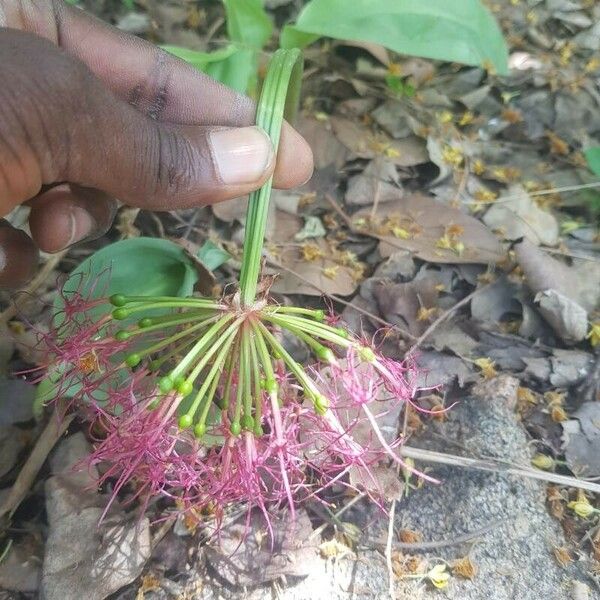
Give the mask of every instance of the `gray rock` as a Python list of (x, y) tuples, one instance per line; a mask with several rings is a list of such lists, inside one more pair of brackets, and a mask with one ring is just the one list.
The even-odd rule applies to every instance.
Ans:
[[(600, 597), (596, 592), (588, 588), (582, 571), (574, 565), (562, 569), (553, 557), (553, 546), (566, 545), (559, 523), (548, 514), (545, 507), (545, 486), (538, 482), (501, 475), (475, 472), (447, 467), (435, 469), (432, 473), (443, 482), (438, 486), (427, 484), (396, 504), (396, 529), (405, 528), (420, 532), (424, 541), (440, 541), (440, 547), (428, 552), (416, 550), (417, 554), (429, 560), (429, 566), (469, 555), (479, 572), (472, 581), (453, 577), (443, 597), (459, 600), (563, 600), (571, 597), (575, 589), (587, 588), (589, 599)], [(271, 586), (244, 590), (243, 598), (257, 600), (273, 596), (289, 600), (389, 599), (387, 567), (380, 551), (386, 538), (387, 520), (375, 507), (359, 504), (345, 514), (343, 520), (357, 525), (363, 533), (357, 554), (330, 560), (311, 561), (310, 575), (300, 580), (289, 578)], [(479, 386), (476, 395), (466, 398), (448, 413), (448, 421), (431, 425), (439, 431), (428, 430), (421, 440), (411, 440), (411, 444), (437, 450), (456, 452), (457, 447), (474, 456), (492, 456), (519, 463), (528, 463), (530, 454), (525, 432), (515, 416), (517, 380), (507, 376), (500, 376)], [(395, 580), (395, 597), (428, 600), (442, 597), (440, 592), (422, 582), (411, 580)], [(241, 588), (225, 588), (207, 576), (198, 597), (203, 600), (240, 598)], [(473, 542), (456, 545), (450, 543), (458, 536), (483, 528), (491, 523), (498, 524)]]

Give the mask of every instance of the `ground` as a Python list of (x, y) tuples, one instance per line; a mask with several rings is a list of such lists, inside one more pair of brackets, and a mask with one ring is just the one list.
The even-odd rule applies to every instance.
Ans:
[[(260, 599), (431, 598), (548, 600), (600, 598), (600, 528), (594, 507), (600, 507), (595, 481), (600, 475), (600, 191), (582, 152), (600, 143), (600, 4), (584, 0), (498, 0), (488, 3), (501, 24), (510, 49), (511, 75), (502, 77), (487, 69), (397, 56), (376, 45), (327, 41), (308, 48), (299, 128), (314, 148), (316, 169), (313, 178), (299, 190), (274, 193), (266, 247), (269, 270), (280, 273), (271, 290), (280, 298), (311, 306), (333, 305), (355, 331), (378, 336), (384, 352), (396, 358), (414, 352), (423, 370), (420, 408), (447, 412), (393, 414), (389, 426), (392, 435), (403, 431), (419, 465), (441, 482), (427, 485), (389, 467), (381, 472), (388, 494), (382, 511), (363, 497), (339, 496), (331, 510), (308, 503), (293, 522), (283, 516), (276, 523), (272, 550), (258, 515), (248, 537), (233, 516), (218, 541), (208, 540), (201, 525), (182, 519), (157, 521), (158, 505), (144, 517), (119, 509), (97, 527), (106, 502), (105, 490), (95, 490), (94, 474), (71, 469), (90, 451), (90, 434), (77, 418), (59, 423), (32, 411), (33, 387), (14, 374), (44, 361), (32, 348), (32, 328), (46, 325), (59, 283), (81, 260), (112, 241), (144, 235), (184, 240), (193, 253), (208, 239), (233, 256), (212, 274), (204, 269), (204, 287), (225, 286), (237, 277), (245, 199), (202, 209), (158, 214), (122, 207), (113, 228), (99, 240), (82, 244), (57, 257), (44, 256), (40, 275), (23, 296), (0, 295), (0, 399), (0, 599)], [(110, 0), (88, 0), (84, 7), (127, 31), (155, 41), (203, 50), (217, 48), (225, 42), (219, 2), (144, 0), (133, 5)], [(266, 0), (278, 26), (296, 13), (302, 1)], [(9, 217), (16, 224), (26, 221), (23, 208)], [(423, 459), (425, 451), (434, 451), (437, 462)], [(461, 456), (478, 461), (466, 468)], [(307, 349), (292, 348), (300, 359)], [(588, 491), (578, 490), (585, 478)]]

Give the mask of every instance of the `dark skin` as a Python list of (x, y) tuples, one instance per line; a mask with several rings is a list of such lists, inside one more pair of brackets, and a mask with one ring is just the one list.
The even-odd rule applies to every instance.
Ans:
[[(171, 210), (209, 204), (244, 195), (261, 186), (273, 173), (275, 187), (290, 188), (304, 183), (312, 174), (312, 154), (306, 142), (291, 126), (284, 124), (277, 158), (264, 132), (252, 127), (255, 107), (251, 100), (232, 91), (145, 41), (122, 33), (81, 10), (57, 0), (0, 0), (0, 177), (0, 288), (19, 288), (31, 278), (37, 266), (38, 249), (54, 253), (77, 242), (99, 236), (110, 227), (117, 205), (115, 197), (127, 205), (154, 210)], [(30, 237), (1, 219), (19, 204), (30, 204)]]

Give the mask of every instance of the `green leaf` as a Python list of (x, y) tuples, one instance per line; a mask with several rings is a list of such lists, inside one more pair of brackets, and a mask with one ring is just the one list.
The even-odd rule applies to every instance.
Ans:
[[(186, 254), (183, 248), (168, 240), (143, 237), (120, 241), (100, 249), (85, 260), (73, 271), (62, 289), (66, 295), (79, 289), (84, 296), (103, 297), (118, 293), (133, 295), (179, 296), (183, 297), (191, 295), (198, 276), (192, 260)], [(101, 315), (107, 308), (97, 307), (95, 316)], [(60, 310), (60, 301), (55, 307)]]
[(321, 36), (380, 44), (398, 53), (474, 65), (480, 65), (487, 61), (491, 62), (500, 74), (508, 74), (508, 52), (500, 30), (494, 18), (479, 0), (351, 0), (312, 0), (302, 10), (295, 25), (284, 27), (281, 38), (281, 46), (285, 48), (306, 46)]
[(212, 52), (202, 52), (175, 46), (162, 46), (162, 48), (236, 91), (254, 94), (257, 82), (258, 64), (258, 55), (272, 34), (273, 24), (263, 8), (261, 0), (223, 0), (226, 14), (228, 37), (232, 43), (225, 48)]
[(235, 46), (231, 44), (223, 48), (212, 52), (204, 52), (171, 45), (162, 45), (161, 48), (168, 52), (185, 61), (199, 70), (205, 72), (210, 67), (212, 63), (221, 62), (225, 60), (237, 52)]
[(228, 59), (227, 69), (235, 72), (239, 82), (245, 82), (243, 89), (235, 88), (241, 91), (255, 95), (258, 78), (258, 55), (273, 33), (273, 23), (264, 10), (262, 0), (223, 0), (226, 14), (227, 30), (229, 38), (238, 48), (238, 52), (235, 57)]
[(230, 43), (227, 47), (211, 52), (203, 52), (176, 46), (160, 46), (168, 52), (187, 62), (194, 67), (231, 88), (242, 93), (247, 92), (249, 81), (256, 70), (252, 63), (252, 54), (246, 50), (242, 50)]
[(262, 0), (223, 0), (226, 14), (227, 24), (227, 30), (229, 39), (251, 49), (262, 49), (271, 36), (273, 29), (273, 24), (264, 9)]
[(596, 175), (600, 178), (600, 145), (595, 147), (591, 147), (585, 150), (584, 154), (588, 164), (589, 169)]
[(216, 269), (226, 262), (231, 258), (230, 254), (209, 240), (207, 240), (197, 252), (197, 257), (207, 269), (212, 271)]

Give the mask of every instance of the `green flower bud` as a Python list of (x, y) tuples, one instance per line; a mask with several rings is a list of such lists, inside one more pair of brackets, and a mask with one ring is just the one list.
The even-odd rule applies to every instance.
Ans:
[(237, 436), (241, 433), (241, 426), (239, 422), (235, 421), (233, 422), (232, 422), (230, 427), (230, 431), (232, 435)]
[(184, 429), (188, 428), (192, 425), (193, 419), (192, 415), (187, 414), (183, 414), (185, 415), (180, 416), (178, 423), (180, 429)]
[(327, 411), (329, 407), (329, 400), (323, 395), (319, 394), (314, 397), (313, 401), (316, 412), (321, 415), (324, 415)]
[(161, 392), (165, 394), (169, 393), (174, 388), (174, 383), (171, 377), (167, 375), (159, 379), (158, 386)]
[(126, 297), (122, 294), (115, 294), (111, 296), (110, 295), (109, 301), (113, 306), (120, 307), (124, 306), (127, 302), (127, 301)]
[(194, 428), (194, 433), (195, 437), (199, 439), (203, 437), (205, 435), (206, 431), (206, 425), (203, 423), (197, 423), (195, 427)]
[(183, 397), (187, 397), (189, 395), (193, 392), (193, 387), (192, 383), (186, 380), (183, 381), (177, 385), (177, 390), (179, 394)]
[(138, 327), (141, 328), (145, 328), (150, 326), (153, 324), (153, 320), (148, 317), (147, 317), (140, 319), (138, 322)]
[(132, 368), (138, 365), (141, 361), (141, 357), (137, 353), (133, 353), (133, 354), (128, 355), (125, 360), (126, 365)]
[(130, 332), (129, 332), (125, 330), (121, 330), (116, 332), (115, 336), (114, 336), (116, 340), (121, 342), (124, 341), (128, 340), (131, 336)]
[(321, 346), (316, 353), (319, 359), (330, 364), (335, 363), (336, 359), (334, 352), (330, 348), (323, 346)]
[(123, 308), (118, 308), (113, 311), (112, 310), (112, 315), (113, 319), (117, 320), (121, 320), (126, 319), (129, 315), (130, 313), (127, 309)]

